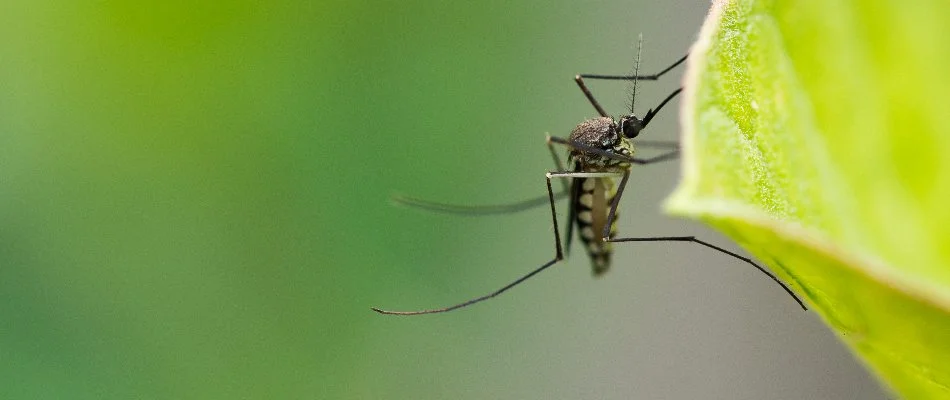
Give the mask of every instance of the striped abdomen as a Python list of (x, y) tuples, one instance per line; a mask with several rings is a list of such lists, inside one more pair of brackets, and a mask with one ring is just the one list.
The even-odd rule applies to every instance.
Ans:
[[(612, 178), (577, 178), (574, 183), (572, 205), (580, 238), (591, 261), (594, 275), (601, 275), (609, 269), (612, 252), (612, 243), (602, 241), (603, 230), (606, 223), (611, 202), (616, 194), (614, 182)], [(610, 228), (611, 236), (615, 235), (617, 216), (616, 214)]]

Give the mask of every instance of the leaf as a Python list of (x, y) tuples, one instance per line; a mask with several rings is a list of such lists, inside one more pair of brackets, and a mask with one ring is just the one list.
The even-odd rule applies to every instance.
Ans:
[(834, 1), (732, 0), (716, 2), (691, 53), (683, 100), (684, 162), (682, 182), (665, 206), (670, 213), (699, 219), (725, 233), (771, 267), (777, 275), (792, 286), (853, 351), (890, 388), (904, 398), (950, 398), (950, 117), (945, 97), (950, 94), (950, 2), (929, 0), (911, 2), (842, 0)]

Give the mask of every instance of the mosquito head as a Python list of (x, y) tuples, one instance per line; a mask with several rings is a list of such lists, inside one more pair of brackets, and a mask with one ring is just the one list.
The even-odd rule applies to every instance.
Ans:
[[(632, 143), (625, 136), (624, 132), (613, 118), (605, 117), (588, 119), (575, 127), (570, 136), (570, 140), (590, 147), (614, 153), (632, 157), (634, 151)], [(570, 158), (586, 165), (606, 167), (615, 166), (620, 162), (596, 154), (592, 154), (579, 150), (571, 150)]]
[(624, 137), (631, 139), (637, 137), (640, 132), (644, 127), (644, 122), (633, 114), (629, 114), (620, 118), (620, 129)]

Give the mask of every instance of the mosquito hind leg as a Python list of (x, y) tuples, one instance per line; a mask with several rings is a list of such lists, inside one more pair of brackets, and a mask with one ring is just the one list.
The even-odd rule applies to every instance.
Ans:
[[(406, 206), (427, 211), (462, 216), (479, 216), (509, 214), (529, 210), (548, 203), (548, 196), (546, 195), (511, 203), (487, 205), (465, 205), (436, 202), (397, 194), (392, 196), (392, 200), (397, 203)], [(560, 200), (567, 196), (567, 189), (554, 194), (555, 199)]]
[(768, 270), (753, 261), (749, 258), (699, 239), (694, 236), (670, 236), (666, 237), (641, 237), (625, 238), (607, 239), (611, 242), (692, 242), (727, 255), (744, 262), (752, 266), (767, 276), (783, 288), (786, 293), (794, 299), (803, 310), (807, 310), (805, 303), (784, 283)]
[(550, 267), (560, 261), (564, 259), (564, 252), (561, 243), (559, 228), (557, 218), (554, 193), (551, 183), (551, 178), (565, 178), (598, 177), (616, 176), (616, 174), (606, 173), (583, 173), (561, 172), (549, 172), (546, 176), (546, 183), (554, 231), (555, 247), (556, 252), (554, 258), (532, 271), (495, 291), (480, 297), (474, 298), (458, 304), (442, 308), (414, 311), (395, 311), (385, 310), (373, 307), (372, 310), (381, 314), (407, 316), (448, 312), (475, 304), (495, 297), (514, 287)]
[(617, 189), (616, 195), (611, 203), (606, 224), (601, 236), (605, 242), (670, 242), (674, 241), (681, 242), (692, 242), (731, 256), (747, 263), (766, 275), (780, 286), (806, 311), (807, 308), (802, 300), (792, 292), (788, 286), (777, 278), (774, 274), (753, 261), (751, 259), (691, 236), (651, 237), (625, 238), (610, 238), (610, 228), (613, 224), (619, 203), (630, 175), (628, 170), (623, 175)]
[[(485, 205), (467, 205), (438, 202), (423, 199), (399, 194), (395, 194), (391, 197), (394, 202), (406, 206), (432, 212), (464, 216), (479, 216), (515, 213), (528, 210), (545, 204), (549, 200), (547, 195), (509, 203)], [(552, 143), (548, 140), (547, 145), (558, 173), (566, 170)], [(560, 200), (568, 195), (570, 189), (568, 185), (564, 184), (560, 192), (555, 193), (555, 199)]]

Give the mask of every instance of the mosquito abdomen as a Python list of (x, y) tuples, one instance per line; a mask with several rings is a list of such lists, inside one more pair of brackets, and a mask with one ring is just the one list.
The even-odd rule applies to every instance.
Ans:
[[(613, 180), (609, 178), (582, 178), (577, 180), (576, 184), (580, 185), (580, 189), (575, 192), (576, 196), (573, 200), (577, 211), (575, 219), (580, 238), (591, 261), (592, 269), (595, 276), (601, 275), (609, 269), (612, 255), (612, 243), (603, 241), (602, 237), (611, 203), (616, 194)], [(610, 228), (611, 236), (616, 232), (616, 214)]]

